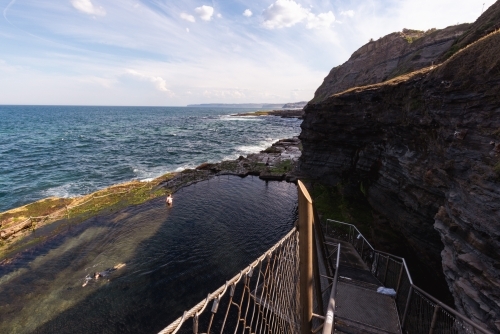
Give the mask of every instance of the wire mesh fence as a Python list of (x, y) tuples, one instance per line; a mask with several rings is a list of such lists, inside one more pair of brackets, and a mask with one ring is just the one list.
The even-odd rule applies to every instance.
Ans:
[(414, 285), (404, 259), (387, 253), (375, 250), (354, 225), (328, 219), (323, 225), (326, 234), (336, 239), (352, 244), (372, 273), (385, 287), (394, 289), (396, 293), (395, 299), (398, 315), (401, 321), (404, 333), (441, 333), (445, 334), (478, 333), (491, 333), (479, 325), (474, 323)]
[(160, 332), (161, 334), (180, 333), (298, 333), (300, 329), (299, 276), (298, 231), (294, 228), (273, 247), (221, 287), (202, 301)]

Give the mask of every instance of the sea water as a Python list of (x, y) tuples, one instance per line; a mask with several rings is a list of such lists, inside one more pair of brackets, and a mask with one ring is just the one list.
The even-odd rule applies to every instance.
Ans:
[(204, 162), (215, 162), (257, 152), (269, 146), (276, 140), (296, 136), (300, 133), (300, 120), (280, 118), (275, 116), (253, 117), (234, 117), (233, 114), (257, 110), (239, 109), (179, 107), (128, 107), (74, 106), (0, 106), (0, 212), (51, 196), (70, 197), (86, 194), (117, 183), (133, 180), (148, 180), (169, 172), (195, 167)]

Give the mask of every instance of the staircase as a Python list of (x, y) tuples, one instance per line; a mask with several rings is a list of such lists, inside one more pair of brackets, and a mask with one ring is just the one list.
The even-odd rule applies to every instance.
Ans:
[[(414, 285), (404, 259), (387, 253), (375, 250), (354, 225), (332, 220), (328, 220), (316, 229), (316, 237), (323, 246), (323, 261), (337, 274), (332, 278), (329, 310), (333, 310), (333, 320), (332, 333), (362, 334), (436, 333), (491, 333), (479, 325), (473, 322)], [(394, 296), (376, 292), (379, 287), (394, 289)], [(323, 333), (331, 334), (329, 328), (324, 328)], [(336, 260), (331, 254), (338, 253)]]
[(325, 236), (325, 244), (330, 253), (336, 245), (340, 244), (339, 270), (337, 287), (334, 326), (335, 333), (357, 334), (358, 333), (392, 333), (397, 334), (401, 333), (401, 328), (395, 302), (394, 297), (389, 296), (377, 293), (377, 288), (383, 285), (371, 272), (351, 243)]

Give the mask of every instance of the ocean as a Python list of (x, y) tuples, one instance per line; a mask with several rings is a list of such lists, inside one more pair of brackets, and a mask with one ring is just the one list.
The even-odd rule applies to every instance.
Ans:
[(280, 118), (275, 116), (251, 117), (235, 117), (231, 114), (253, 111), (258, 109), (201, 108), (191, 107), (114, 107), (92, 106), (0, 106), (0, 212), (48, 197), (71, 197), (90, 193), (111, 185), (132, 180), (149, 180), (165, 173), (195, 167), (204, 162), (215, 162), (257, 152), (269, 146), (276, 140), (296, 136), (300, 133), (300, 120)]

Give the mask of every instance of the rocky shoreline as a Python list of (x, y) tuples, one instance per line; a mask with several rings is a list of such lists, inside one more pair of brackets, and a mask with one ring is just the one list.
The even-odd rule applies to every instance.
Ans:
[[(188, 169), (175, 173), (168, 173), (148, 182), (133, 181), (112, 186), (87, 195), (74, 198), (48, 198), (0, 213), (0, 264), (5, 258), (21, 249), (29, 247), (43, 240), (44, 238), (29, 238), (35, 230), (48, 225), (63, 225), (79, 223), (90, 218), (129, 206), (143, 203), (151, 199), (173, 193), (186, 186), (221, 175), (234, 175), (242, 177), (253, 175), (267, 181), (278, 181), (297, 182), (296, 167), (301, 154), (301, 143), (298, 137), (277, 141), (261, 152), (242, 156), (234, 160), (223, 161), (216, 163), (204, 163), (194, 169)], [(51, 235), (57, 234), (58, 228), (54, 228)]]
[(232, 115), (235, 116), (243, 117), (252, 116), (278, 116), (282, 118), (293, 118), (302, 119), (304, 112), (303, 108), (299, 108), (297, 109), (286, 109), (278, 110), (262, 111), (243, 113)]

